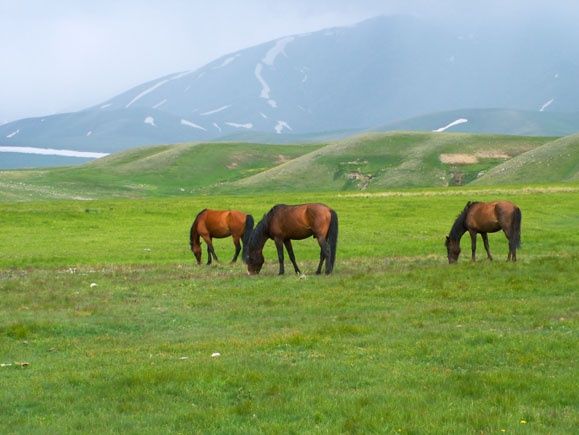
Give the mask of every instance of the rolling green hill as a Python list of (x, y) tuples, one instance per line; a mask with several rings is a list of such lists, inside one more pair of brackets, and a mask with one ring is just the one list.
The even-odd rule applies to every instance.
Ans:
[(86, 199), (102, 197), (126, 197), (188, 195), (208, 186), (216, 186), (255, 174), (317, 149), (321, 145), (265, 145), (230, 143), (219, 144), (185, 144), (139, 148), (111, 155), (81, 166), (38, 170), (0, 171), (0, 200), (7, 200), (46, 198), (71, 198)]
[(356, 136), (326, 146), (269, 170), (224, 186), (225, 190), (313, 190), (377, 190), (394, 187), (413, 187), (463, 185), (472, 181), (482, 172), (499, 164), (506, 160), (542, 145), (550, 140), (549, 138), (441, 133), (394, 132), (390, 133), (372, 133)]
[(534, 183), (578, 180), (577, 152), (579, 135), (560, 138), (452, 133), (391, 132), (387, 133), (368, 133), (325, 144), (275, 145), (228, 143), (187, 144), (141, 148), (112, 155), (81, 166), (52, 169), (9, 171), (0, 172), (0, 200), (16, 200), (40, 198), (80, 198), (171, 196), (177, 195), (285, 191), (348, 191), (365, 190), (376, 191), (390, 188), (465, 185), (475, 182), (490, 184), (499, 183)]
[(515, 157), (493, 168), (474, 182), (482, 184), (511, 183), (522, 183), (538, 179), (544, 182), (579, 181), (579, 133), (546, 144)]

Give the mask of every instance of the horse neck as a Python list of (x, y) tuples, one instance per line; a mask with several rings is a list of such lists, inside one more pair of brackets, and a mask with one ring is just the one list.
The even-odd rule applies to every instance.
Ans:
[(190, 240), (191, 246), (198, 246), (200, 243), (200, 237), (198, 232), (197, 231), (197, 221), (195, 221), (192, 226), (190, 232)]
[(266, 242), (269, 237), (267, 229), (268, 226), (267, 223), (262, 220), (254, 229), (251, 234), (251, 237), (249, 243), (249, 251), (252, 252), (256, 250), (262, 250)]
[(450, 239), (459, 241), (467, 230), (466, 226), (466, 222), (467, 210), (465, 210), (458, 216), (454, 223), (452, 227), (449, 235)]

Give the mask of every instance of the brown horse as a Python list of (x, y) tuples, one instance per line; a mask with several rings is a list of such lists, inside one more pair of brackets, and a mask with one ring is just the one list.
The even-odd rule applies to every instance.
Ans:
[(268, 239), (274, 240), (278, 252), (279, 268), (279, 275), (284, 274), (284, 264), (283, 247), (285, 246), (296, 273), (301, 273), (296, 263), (291, 240), (301, 240), (312, 236), (317, 239), (321, 249), (320, 254), (320, 260), (316, 274), (320, 274), (325, 260), (325, 273), (330, 274), (333, 269), (335, 260), (338, 234), (338, 218), (335, 211), (323, 204), (284, 205), (280, 204), (273, 207), (256, 226), (249, 241), (247, 261), (248, 273), (253, 275), (259, 273), (264, 262), (263, 247)]
[(236, 261), (241, 250), (240, 241), (243, 240), (243, 250), (242, 259), (245, 263), (247, 244), (253, 228), (254, 221), (252, 216), (236, 210), (217, 210), (203, 209), (196, 217), (190, 229), (190, 243), (191, 249), (195, 256), (198, 264), (201, 264), (201, 252), (200, 237), (207, 243), (208, 260), (207, 265), (211, 265), (212, 257), (217, 261), (219, 261), (215, 253), (212, 242), (212, 238), (223, 238), (232, 236), (235, 247), (235, 252), (232, 262)]
[(461, 251), (460, 246), (460, 240), (464, 233), (468, 231), (471, 237), (472, 257), (472, 261), (475, 261), (477, 232), (481, 234), (489, 260), (493, 260), (490, 252), (487, 234), (503, 230), (509, 242), (509, 252), (507, 261), (516, 261), (516, 249), (520, 246), (521, 214), (519, 207), (512, 203), (507, 201), (495, 201), (486, 203), (482, 202), (468, 202), (456, 219), (449, 234), (446, 238), (445, 244), (447, 251), (449, 263), (454, 263), (457, 261)]

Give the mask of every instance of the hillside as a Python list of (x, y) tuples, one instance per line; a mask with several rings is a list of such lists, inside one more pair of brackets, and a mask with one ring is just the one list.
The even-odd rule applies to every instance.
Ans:
[(69, 167), (52, 169), (5, 171), (0, 172), (0, 200), (71, 198), (84, 199), (103, 197), (129, 197), (189, 195), (209, 186), (216, 186), (255, 174), (317, 149), (320, 145), (265, 145), (230, 143), (211, 144), (195, 144), (169, 145), (134, 149), (119, 153), (76, 167)]
[(525, 183), (529, 180), (539, 179), (544, 182), (579, 181), (579, 134), (578, 134), (550, 142), (515, 157), (491, 169), (484, 175), (474, 182), (478, 184), (517, 183)]
[(370, 133), (349, 138), (324, 147), (269, 170), (224, 186), (225, 190), (333, 190), (376, 190), (394, 187), (411, 187), (465, 185), (477, 178), (483, 172), (505, 161), (548, 142), (550, 138), (466, 134), (456, 133), (428, 133), (395, 132), (391, 133)]
[[(424, 114), (473, 108), (502, 108), (530, 112), (524, 116), (532, 121), (519, 120), (513, 111), (474, 119), (461, 126), (471, 132), (559, 135), (577, 131), (576, 115), (579, 111), (579, 67), (568, 59), (579, 59), (579, 41), (574, 41), (565, 31), (543, 32), (534, 27), (517, 31), (499, 25), (467, 35), (441, 24), (404, 16), (382, 16), (355, 25), (284, 37), (226, 55), (196, 70), (177, 72), (144, 83), (78, 112), (20, 120), (0, 125), (0, 145), (65, 148), (81, 151), (114, 152), (136, 146), (214, 140), (250, 133), (248, 137), (269, 137), (268, 142), (288, 142), (283, 136), (290, 135), (311, 140), (317, 132), (361, 131), (386, 126), (390, 129), (436, 129), (454, 120), (436, 115), (436, 122), (429, 123), (428, 119), (395, 124)], [(566, 114), (563, 124), (547, 115), (550, 111)]]
[(195, 194), (328, 191), (377, 191), (391, 188), (457, 186), (480, 183), (484, 184), (561, 182), (579, 180), (578, 151), (579, 135), (560, 138), (468, 134), (460, 133), (389, 132), (363, 134), (330, 143), (281, 145), (230, 143), (212, 143), (169, 145), (134, 149), (111, 155), (81, 166), (46, 169), (0, 171), (0, 200), (13, 200), (65, 198), (138, 197), (187, 195)]

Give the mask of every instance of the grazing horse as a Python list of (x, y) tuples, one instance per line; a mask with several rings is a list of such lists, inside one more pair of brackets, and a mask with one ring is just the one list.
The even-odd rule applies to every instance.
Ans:
[(274, 240), (278, 252), (279, 268), (279, 275), (284, 274), (284, 262), (283, 247), (285, 246), (296, 273), (301, 273), (296, 263), (291, 240), (301, 240), (312, 236), (317, 239), (321, 249), (320, 254), (320, 260), (316, 274), (320, 274), (325, 260), (325, 273), (330, 274), (333, 269), (335, 260), (338, 234), (338, 218), (335, 211), (323, 204), (284, 205), (280, 204), (274, 206), (255, 227), (249, 242), (247, 259), (248, 273), (252, 275), (259, 273), (264, 262), (263, 247), (268, 239)]
[(241, 250), (240, 239), (243, 243), (243, 250), (242, 259), (245, 263), (247, 245), (253, 228), (254, 222), (252, 215), (246, 214), (242, 212), (234, 210), (217, 210), (203, 209), (196, 217), (190, 229), (190, 243), (191, 249), (195, 256), (198, 264), (201, 264), (201, 252), (200, 237), (207, 243), (208, 260), (207, 265), (211, 265), (212, 257), (217, 261), (219, 261), (215, 253), (212, 242), (212, 238), (223, 238), (232, 236), (235, 247), (235, 253), (231, 263), (236, 261)]
[(520, 246), (521, 214), (519, 207), (512, 203), (507, 201), (495, 201), (493, 202), (468, 202), (456, 219), (449, 234), (446, 238), (445, 244), (447, 251), (449, 263), (454, 263), (457, 261), (461, 251), (460, 246), (460, 240), (464, 233), (468, 231), (471, 237), (472, 257), (472, 261), (475, 261), (477, 232), (481, 234), (489, 260), (493, 260), (490, 252), (487, 234), (503, 230), (509, 242), (509, 252), (507, 261), (516, 261), (516, 249)]

